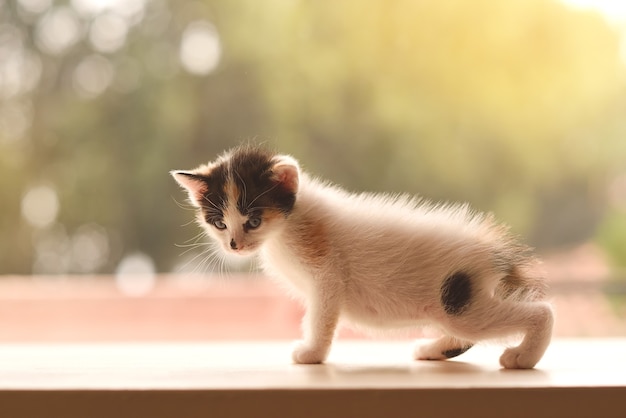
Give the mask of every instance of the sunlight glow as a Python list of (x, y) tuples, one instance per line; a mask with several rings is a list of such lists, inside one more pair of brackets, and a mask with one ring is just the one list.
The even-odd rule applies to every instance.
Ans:
[(608, 22), (622, 24), (626, 23), (626, 2), (614, 0), (560, 0), (566, 5), (577, 9), (590, 10), (600, 13)]
[(626, 1), (610, 0), (560, 0), (565, 4), (570, 7), (582, 10), (592, 11), (598, 13), (611, 25), (620, 33), (621, 39), (621, 49), (620, 53), (622, 61), (626, 66)]

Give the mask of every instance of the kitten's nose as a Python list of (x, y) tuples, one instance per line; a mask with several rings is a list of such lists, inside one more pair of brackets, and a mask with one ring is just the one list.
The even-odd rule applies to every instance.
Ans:
[(236, 250), (237, 248), (237, 244), (234, 239), (231, 239), (230, 244), (231, 249)]

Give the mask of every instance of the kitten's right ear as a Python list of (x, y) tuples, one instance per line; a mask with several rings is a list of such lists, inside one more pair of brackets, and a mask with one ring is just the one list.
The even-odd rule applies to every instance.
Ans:
[(205, 177), (189, 171), (172, 170), (170, 173), (181, 187), (182, 187), (187, 191), (190, 203), (197, 207), (201, 207), (201, 203), (204, 198), (204, 196), (208, 191), (208, 185)]

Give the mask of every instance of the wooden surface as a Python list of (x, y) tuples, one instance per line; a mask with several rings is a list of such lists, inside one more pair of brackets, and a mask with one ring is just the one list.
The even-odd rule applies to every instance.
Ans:
[(454, 360), (443, 362), (411, 361), (411, 342), (336, 341), (327, 364), (310, 366), (290, 364), (290, 342), (138, 344), (5, 344), (0, 346), (0, 417), (62, 416), (67, 417), (185, 416), (464, 416), (626, 417), (626, 339), (596, 339), (592, 340), (556, 340), (535, 370), (502, 370), (498, 364), (501, 346), (478, 346)]

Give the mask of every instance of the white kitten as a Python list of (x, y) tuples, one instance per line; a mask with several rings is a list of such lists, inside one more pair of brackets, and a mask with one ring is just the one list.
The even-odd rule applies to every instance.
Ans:
[(261, 148), (248, 146), (237, 148), (221, 156), (214, 162), (191, 171), (173, 171), (172, 175), (188, 192), (190, 201), (198, 208), (198, 220), (228, 253), (259, 255), (267, 273), (289, 284), (307, 307), (303, 322), (304, 338), (295, 348), (292, 359), (297, 363), (319, 363), (326, 360), (340, 317), (364, 328), (387, 329), (429, 324), (437, 326), (447, 335), (415, 350), (415, 359), (442, 360), (460, 355), (478, 341), (522, 334), (521, 345), (506, 350), (499, 361), (506, 368), (533, 368), (541, 358), (550, 342), (553, 320), (551, 305), (541, 301), (546, 290), (543, 281), (529, 272), (534, 261), (527, 247), (516, 242), (508, 233), (508, 229), (496, 223), (491, 216), (472, 212), (467, 205), (435, 205), (405, 196), (351, 194), (339, 188), (310, 178), (292, 157), (274, 154)]

